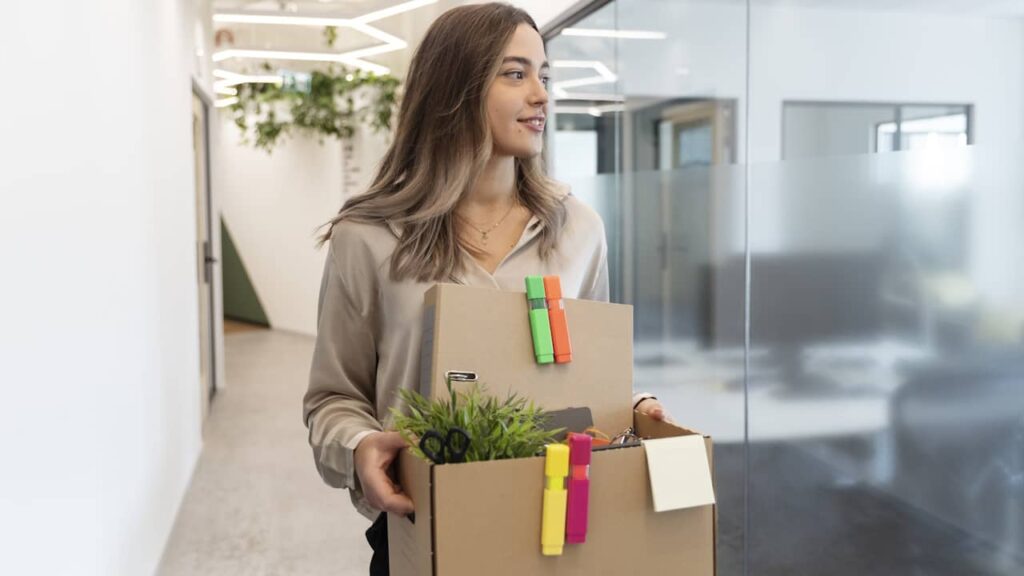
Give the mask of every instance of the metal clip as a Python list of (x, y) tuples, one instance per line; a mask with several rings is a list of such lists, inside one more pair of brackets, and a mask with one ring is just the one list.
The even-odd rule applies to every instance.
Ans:
[(635, 434), (633, 427), (629, 427), (613, 438), (611, 442), (612, 445), (624, 445), (630, 442), (636, 442), (640, 440), (640, 437)]
[(478, 382), (478, 376), (475, 371), (453, 370), (445, 371), (445, 379), (449, 382)]

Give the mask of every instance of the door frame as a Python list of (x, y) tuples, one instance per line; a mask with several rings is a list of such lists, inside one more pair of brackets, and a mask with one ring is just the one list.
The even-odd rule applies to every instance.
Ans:
[(221, 356), (222, 346), (222, 337), (218, 330), (217, 318), (221, 310), (217, 297), (218, 274), (216, 268), (220, 260), (219, 242), (216, 241), (215, 232), (219, 231), (219, 226), (213, 226), (215, 215), (213, 197), (211, 120), (214, 101), (209, 92), (196, 78), (191, 78), (192, 94), (202, 103), (205, 174), (205, 199), (207, 245), (203, 255), (203, 273), (207, 275), (207, 288), (205, 296), (208, 300), (209, 316), (208, 320), (210, 371), (209, 396), (201, 400), (209, 406), (218, 390), (223, 386)]

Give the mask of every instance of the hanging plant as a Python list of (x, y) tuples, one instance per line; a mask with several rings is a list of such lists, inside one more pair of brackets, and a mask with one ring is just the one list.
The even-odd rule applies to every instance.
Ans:
[[(243, 133), (243, 141), (270, 152), (283, 136), (297, 130), (315, 135), (321, 140), (330, 137), (346, 140), (351, 138), (360, 124), (368, 126), (376, 132), (388, 131), (397, 106), (398, 79), (390, 75), (378, 75), (360, 70), (350, 70), (332, 65), (325, 70), (312, 72), (308, 75), (285, 75), (280, 84), (264, 83), (250, 83), (237, 86), (237, 101), (231, 106), (234, 122)], [(264, 68), (269, 71), (269, 66), (264, 63)]]
[[(315, 135), (322, 142), (327, 136), (346, 141), (353, 137), (359, 125), (367, 125), (377, 133), (389, 131), (397, 105), (399, 80), (390, 74), (382, 75), (331, 65), (323, 70), (317, 70), (307, 74), (282, 73), (282, 81), (278, 83), (245, 83), (237, 86), (237, 101), (231, 106), (234, 122), (243, 133), (243, 141), (270, 152), (285, 135), (298, 131)], [(323, 29), (323, 40), (329, 48), (333, 48), (338, 38), (337, 27), (329, 26)], [(262, 66), (264, 73), (274, 70), (265, 62)]]
[[(399, 80), (390, 74), (379, 75), (361, 70), (352, 70), (332, 64), (323, 70), (316, 70), (308, 74), (282, 72), (280, 83), (245, 83), (237, 86), (237, 100), (230, 107), (234, 122), (241, 131), (245, 142), (270, 152), (284, 136), (297, 131), (314, 135), (322, 142), (327, 136), (350, 142), (360, 124), (367, 126), (377, 133), (389, 131), (397, 108)], [(339, 38), (337, 27), (329, 26), (323, 29), (323, 42), (332, 49)], [(269, 64), (265, 63), (261, 67), (264, 73), (274, 72)]]

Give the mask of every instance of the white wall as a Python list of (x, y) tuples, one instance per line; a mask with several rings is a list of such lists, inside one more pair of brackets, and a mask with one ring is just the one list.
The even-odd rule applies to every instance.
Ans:
[(1004, 144), (1024, 140), (1024, 29), (1020, 20), (947, 15), (756, 7), (751, 10), (751, 79), (750, 142), (752, 162), (780, 160), (782, 100), (795, 100), (933, 103), (974, 103), (976, 144)]
[(289, 137), (269, 153), (241, 143), (239, 130), (231, 121), (229, 112), (221, 111), (212, 127), (219, 132), (215, 151), (214, 186), (218, 191), (224, 218), (272, 327), (307, 334), (316, 333), (316, 309), (325, 251), (315, 249), (315, 229), (336, 214), (342, 203), (341, 146), (337, 140), (329, 139), (322, 144), (308, 136)]
[[(781, 157), (783, 100), (937, 103), (974, 104), (975, 140), (982, 150), (1002, 148), (1024, 139), (1024, 77), (1019, 72), (1024, 61), (1024, 27), (1019, 20), (917, 13), (909, 14), (754, 6), (751, 13), (750, 145), (751, 173), (751, 245), (762, 251), (789, 250), (813, 247), (817, 249), (845, 249), (874, 247), (883, 240), (859, 223), (873, 221), (870, 215), (825, 208), (815, 211), (809, 205), (813, 191), (801, 189), (800, 182), (814, 181), (828, 161), (775, 165)], [(892, 190), (907, 194), (929, 186), (918, 177), (896, 175), (921, 161), (932, 162), (926, 170), (939, 175), (931, 158), (917, 153), (885, 159), (868, 157), (836, 161), (830, 183), (833, 192), (845, 186), (849, 195), (828, 195), (832, 201), (847, 201), (851, 211), (876, 206), (855, 200), (860, 191), (880, 184), (881, 174), (892, 175), (898, 183)], [(884, 212), (873, 216), (884, 219)]]
[(0, 574), (148, 574), (155, 568), (200, 450), (199, 391), (194, 201), (190, 106), (193, 25), (189, 2), (108, 1), (102, 5), (65, 0), (9, 3), (0, 22), (0, 64), (7, 79), (0, 101), (5, 114), (1, 173), (0, 254), (5, 273), (0, 288), (0, 448), (4, 469), (0, 477)]
[[(1024, 136), (1024, 27), (1021, 19), (926, 13), (872, 12), (755, 4), (750, 11), (750, 145), (752, 162), (777, 162), (781, 157), (782, 101), (789, 100), (936, 103), (975, 103), (977, 144), (1019, 142)], [(667, 0), (619, 0), (584, 20), (579, 26), (664, 31), (666, 40), (614, 40), (595, 38), (557, 38), (548, 45), (555, 58), (600, 60), (619, 76), (619, 84), (588, 87), (588, 91), (618, 91), (632, 97), (711, 97), (737, 99), (737, 142), (744, 142), (746, 126), (744, 104), (747, 88), (747, 17), (745, 3)], [(745, 157), (742, 145), (738, 154), (741, 163)]]

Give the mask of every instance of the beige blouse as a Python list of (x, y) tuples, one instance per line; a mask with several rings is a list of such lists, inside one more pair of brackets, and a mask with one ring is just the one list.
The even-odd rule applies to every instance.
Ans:
[[(308, 390), (304, 398), (303, 413), (317, 469), (326, 483), (332, 486), (348, 488), (358, 510), (372, 520), (380, 513), (365, 503), (354, 469), (353, 453), (360, 440), (369, 433), (390, 428), (392, 417), (390, 407), (397, 405), (397, 389), (418, 387), (423, 298), (434, 282), (392, 281), (389, 274), (390, 258), (396, 247), (400, 231), (393, 226), (363, 224), (344, 221), (334, 226), (323, 276), (319, 301), (318, 328)], [(516, 245), (491, 275), (466, 254), (467, 270), (451, 280), (457, 283), (525, 292), (524, 278), (529, 275), (560, 275), (564, 297), (607, 301), (609, 297), (606, 242), (603, 223), (597, 213), (567, 192), (562, 193), (568, 216), (558, 245), (547, 261), (538, 256), (539, 233), (544, 225), (535, 217), (530, 220)]]

